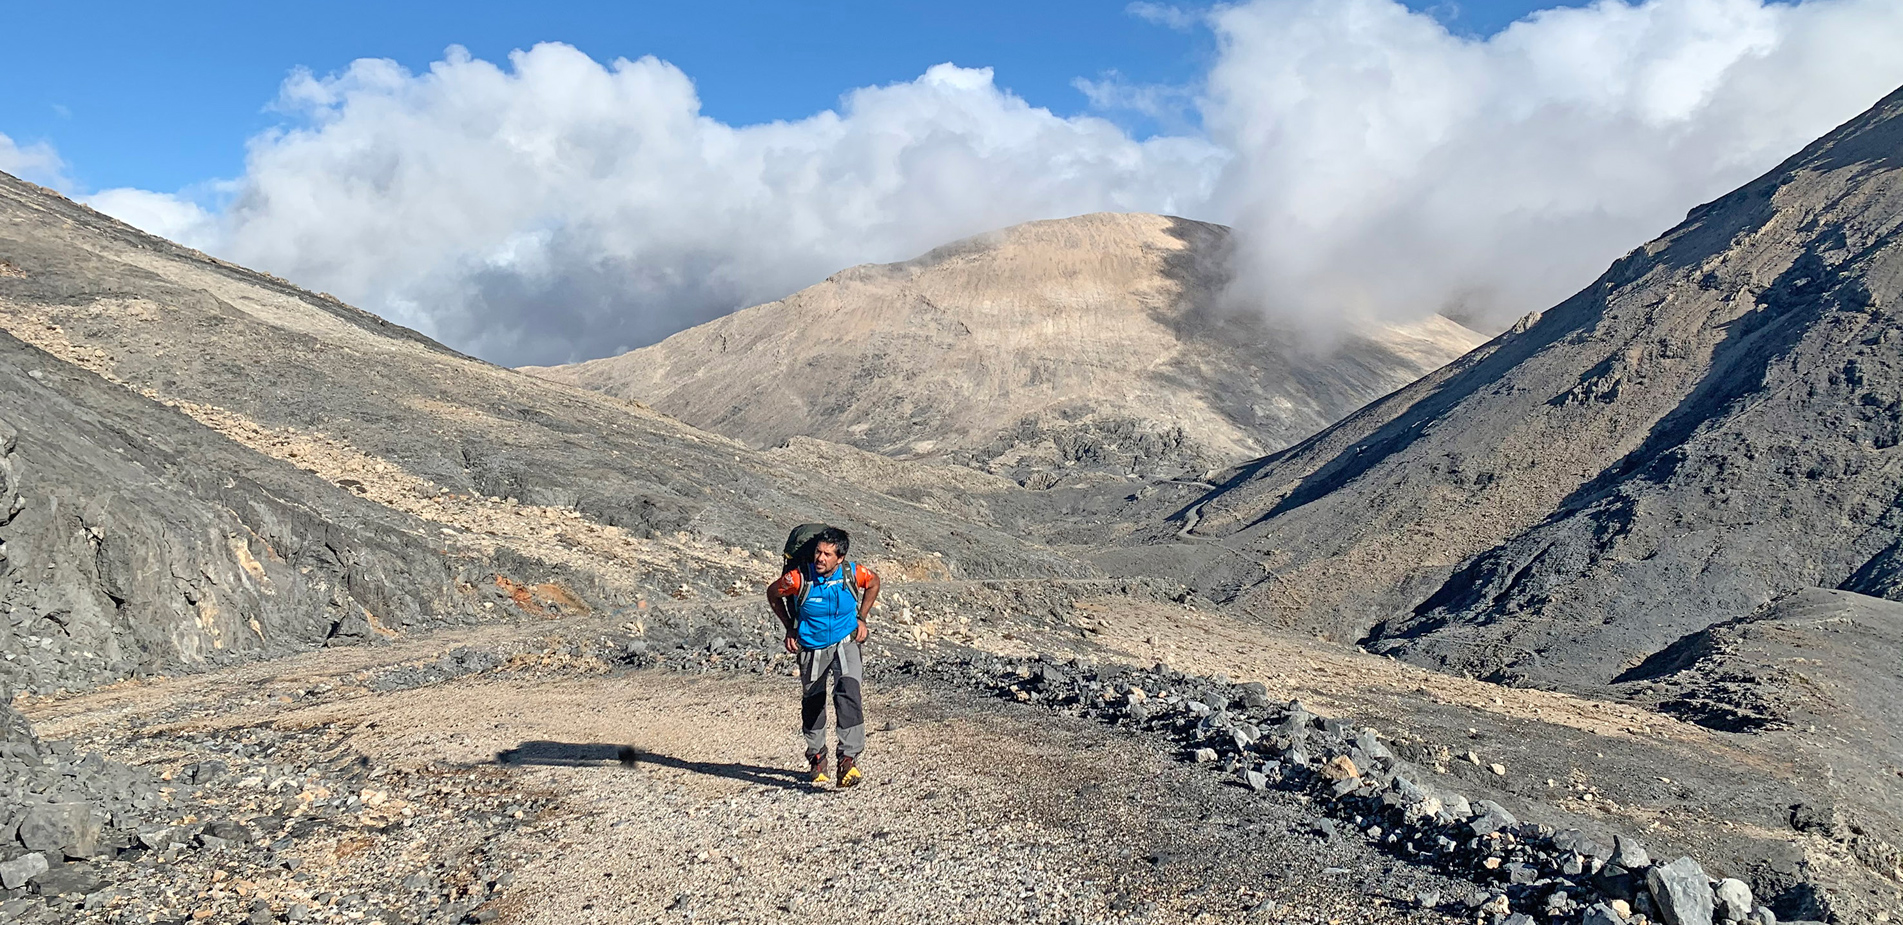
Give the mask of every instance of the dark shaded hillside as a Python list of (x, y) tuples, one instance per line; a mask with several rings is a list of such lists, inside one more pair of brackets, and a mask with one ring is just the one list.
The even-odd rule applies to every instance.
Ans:
[(106, 680), (181, 664), (220, 664), (244, 655), (281, 653), (328, 640), (412, 631), (434, 623), (472, 619), (484, 599), (475, 562), (449, 560), (428, 523), (369, 501), (293, 466), (248, 450), (192, 420), (0, 333), (0, 611), (0, 647), (14, 681), (33, 690), (78, 689)]
[[(1677, 228), (1624, 258), (1586, 290), (1451, 365), (1288, 451), (1239, 469), (1176, 523), (1192, 518), (1198, 545), (1160, 558), (1196, 570), (1200, 588), (1263, 616), (1438, 666), (1515, 683), (1593, 690), (1690, 633), (1756, 610), (1785, 592), (1813, 586), (1895, 595), (1903, 530), (1903, 461), (1896, 450), (1903, 426), (1903, 99), (1900, 91), (1751, 184), (1695, 211)], [(1211, 554), (1211, 539), (1236, 554)]]

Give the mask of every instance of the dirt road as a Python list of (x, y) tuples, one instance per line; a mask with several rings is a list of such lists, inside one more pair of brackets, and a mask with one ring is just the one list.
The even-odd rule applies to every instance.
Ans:
[[(794, 684), (787, 677), (602, 670), (598, 664), (533, 661), (414, 689), (375, 692), (356, 685), (385, 662), (416, 661), (459, 639), (370, 650), (328, 651), (226, 672), (111, 690), (38, 706), (36, 718), (49, 735), (89, 742), (118, 760), (180, 770), (225, 739), (265, 735), (281, 761), (297, 736), (322, 736), (328, 753), (362, 755), (370, 788), (403, 802), (410, 821), (384, 830), (360, 826), (283, 845), (256, 868), (204, 856), (179, 859), (183, 883), (198, 875), (206, 888), (180, 898), (184, 911), (300, 908), (307, 920), (437, 920), (478, 898), (470, 913), (520, 923), (844, 921), (956, 922), (1443, 921), (1438, 914), (1412, 909), (1418, 892), (1455, 893), (1462, 885), (1380, 856), (1359, 839), (1324, 836), (1297, 794), (1252, 795), (1207, 768), (1182, 763), (1157, 740), (923, 681), (872, 684), (866, 784), (851, 792), (814, 792), (797, 773)], [(536, 807), (516, 819), (513, 804)]]

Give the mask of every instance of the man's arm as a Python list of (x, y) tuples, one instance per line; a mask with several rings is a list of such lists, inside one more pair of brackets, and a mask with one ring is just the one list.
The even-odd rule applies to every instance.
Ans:
[(787, 580), (783, 577), (767, 587), (766, 597), (770, 608), (783, 626), (785, 634), (783, 642), (786, 651), (790, 653), (796, 652), (798, 648), (797, 630), (785, 603), (786, 592), (782, 587)]
[(851, 638), (856, 642), (864, 642), (868, 635), (867, 622), (871, 611), (880, 593), (881, 581), (876, 572), (866, 569), (865, 573), (870, 577), (864, 594), (859, 602), (858, 615), (858, 624)]

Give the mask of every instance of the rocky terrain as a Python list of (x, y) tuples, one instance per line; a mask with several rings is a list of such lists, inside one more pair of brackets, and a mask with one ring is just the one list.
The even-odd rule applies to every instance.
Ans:
[(1452, 364), (1289, 450), (1236, 468), (1150, 536), (1176, 548), (1143, 548), (1130, 558), (1168, 564), (1214, 598), (1276, 621), (1451, 670), (1502, 681), (1600, 693), (1624, 673), (1683, 639), (1805, 588), (1835, 588), (1883, 597), (1896, 593), (1903, 471), (1893, 459), (1903, 387), (1896, 345), (1903, 336), (1903, 95), (1894, 95), (1765, 176), (1691, 213), (1683, 224), (1627, 256), (1587, 289)]
[(763, 448), (807, 436), (902, 458), (950, 460), (1044, 489), (1075, 468), (1152, 478), (1205, 471), (1286, 446), (1477, 346), (1480, 336), (1439, 315), (1414, 326), (1351, 331), (1335, 344), (1262, 323), (1255, 312), (1217, 307), (1225, 283), (1228, 228), (1159, 215), (1103, 213), (1021, 225), (942, 247), (905, 263), (851, 268), (779, 301), (749, 308), (620, 356), (528, 372), (652, 405), (682, 420)]
[(182, 664), (225, 664), (236, 658), (283, 653), (316, 643), (411, 630), (432, 621), (460, 622), (478, 616), (482, 595), (457, 592), (483, 584), (489, 577), (444, 555), (442, 541), (413, 519), (290, 465), (247, 450), (186, 416), (60, 362), (0, 332), (0, 612), (0, 653), (12, 682), (33, 690), (75, 689)]
[[(26, 841), (0, 869), (16, 879), (0, 906), (9, 921), (549, 921), (830, 920), (842, 914), (922, 920), (1387, 922), (1696, 921), (1700, 908), (1743, 921), (1862, 920), (1898, 900), (1817, 891), (1838, 881), (1825, 834), (1812, 828), (1748, 848), (1762, 798), (1789, 784), (1730, 764), (1723, 746), (1692, 741), (1700, 727), (1639, 710), (1523, 690), (1492, 701), (1403, 663), (1255, 629), (1248, 648), (1229, 635), (1182, 635), (1185, 670), (1146, 665), (1125, 647), (1129, 625), (1155, 632), (1222, 617), (1102, 582), (1069, 590), (923, 582), (903, 589), (872, 648), (869, 783), (851, 795), (811, 791), (791, 766), (790, 664), (757, 606), (671, 602), (644, 612), (465, 628), (24, 702), (51, 741), (6, 762), (32, 796), (11, 817)], [(77, 807), (85, 814), (47, 821), (45, 807)], [(1640, 775), (1664, 760), (1677, 778)], [(1214, 657), (1235, 672), (1200, 674)], [(855, 824), (839, 831), (845, 800)]]
[(1896, 346), (1903, 334), (1903, 93), (1895, 94), (1739, 191), (1692, 211), (1684, 223), (1619, 261), (1596, 283), (1454, 363), (1292, 448), (1218, 475), (1213, 490), (1180, 506), (1140, 544), (1096, 557), (1107, 570), (1175, 575), (1236, 612), (1473, 678), (1635, 701), (1727, 731), (1749, 731), (1752, 749), (1813, 762), (1832, 796), (1820, 824), (1849, 840), (1874, 876), (1896, 879), (1903, 814), (1898, 785), (1903, 753), (1889, 719), (1903, 686), (1892, 606), (1872, 598), (1896, 596), (1903, 470), (1894, 458), (1903, 377)]
[[(328, 298), (142, 234), (42, 189), (0, 175), (0, 922), (540, 922), (605, 921), (1472, 922), (1480, 925), (1885, 922), (1903, 914), (1903, 761), (1897, 503), (1895, 343), (1902, 93), (1630, 256), (1576, 297), (1293, 447), (1207, 478), (1178, 466), (1297, 438), (1352, 386), (1368, 389), (1457, 330), (1388, 339), (1381, 363), (1310, 375), (1307, 412), (1253, 423), (1230, 402), (1288, 394), (1287, 362), (1227, 393), (1211, 377), (1289, 354), (1184, 298), (1221, 231), (1154, 217), (1097, 217), (1025, 227), (890, 268), (859, 268), (794, 299), (870, 314), (890, 291), (1039, 292), (1031, 306), (1129, 345), (1143, 324), (1176, 331), (1147, 390), (1184, 423), (1183, 442), (1106, 404), (1068, 417), (1062, 402), (1004, 415), (996, 403), (863, 411), (864, 432), (721, 437), (632, 401), (481, 363)], [(813, 519), (842, 524), (886, 582), (869, 649), (869, 782), (851, 793), (813, 791), (798, 776), (791, 663), (758, 597), (788, 526)], [(1048, 380), (1122, 402), (1136, 396), (1032, 362), (1010, 391)], [(919, 445), (894, 423), (919, 418), (972, 438), (960, 447)], [(954, 352), (899, 368), (988, 382)], [(1097, 247), (1106, 299), (1071, 301)], [(1236, 345), (1186, 374), (1200, 337)], [(1043, 288), (1003, 271), (1044, 260)], [(1136, 305), (1122, 331), (1089, 313)]]

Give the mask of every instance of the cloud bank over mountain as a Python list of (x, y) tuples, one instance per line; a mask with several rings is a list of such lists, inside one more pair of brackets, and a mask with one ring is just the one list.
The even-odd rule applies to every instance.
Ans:
[(734, 127), (702, 116), (689, 74), (653, 58), (602, 64), (563, 44), (538, 45), (496, 65), (454, 49), (423, 74), (367, 58), (332, 76), (292, 75), (276, 104), (286, 124), (251, 140), (245, 175), (189, 195), (108, 189), (88, 201), (137, 225), (338, 295), (498, 363), (553, 363), (611, 354), (811, 283), (848, 264), (905, 259), (946, 241), (1032, 219), (1102, 210), (1167, 212), (1235, 225), (1239, 245), (1234, 303), (1325, 327), (1347, 317), (1402, 319), (1444, 310), (1483, 328), (1548, 304), (1588, 281), (1613, 256), (1671, 224), (1688, 208), (1763, 170), (1903, 82), (1903, 8), (1888, 0), (1670, 0), (1545, 11), (1485, 39), (1458, 36), (1389, 0), (1259, 0), (1196, 14), (1147, 3), (1137, 13), (1167, 26), (1213, 28), (1222, 48), (1202, 87), (1118, 88), (1113, 80), (1089, 82), (1099, 103), (1195, 99), (1203, 130), (1136, 140), (1105, 118), (1056, 116), (998, 87), (990, 70), (939, 65), (913, 81), (849, 91), (838, 108), (797, 121)]
[[(940, 65), (912, 82), (852, 91), (839, 108), (798, 122), (734, 127), (703, 117), (689, 76), (656, 58), (600, 64), (566, 45), (546, 44), (513, 54), (506, 68), (453, 51), (425, 74), (411, 74), (387, 61), (361, 60), (333, 77), (294, 76), (278, 104), (297, 117), (299, 127), (253, 140), (246, 174), (210, 235), (189, 209), (176, 212), (186, 229), (223, 255), (338, 294), (481, 355), (507, 363), (564, 361), (632, 348), (745, 305), (774, 298), (853, 263), (904, 259), (945, 242), (1039, 215), (1115, 210), (1185, 211), (1206, 202), (1223, 154), (1201, 139), (1132, 140), (1102, 118), (1059, 118), (996, 88), (989, 71)], [(116, 191), (130, 209), (156, 217), (166, 204)]]
[(1237, 301), (1312, 320), (1359, 314), (1395, 320), (1438, 309), (1484, 330), (1555, 303), (1589, 281), (1616, 256), (1676, 223), (1688, 209), (1757, 176), (1903, 82), (1903, 6), (1888, 0), (1828, 0), (1795, 4), (1734, 0), (1658, 0), (1634, 6), (1607, 0), (1583, 8), (1544, 10), (1483, 41), (1451, 35), (1432, 20), (1386, 0), (1263, 0), (1217, 11), (1210, 17), (1225, 46), (1208, 80), (1205, 116), (1212, 138), (1235, 154), (1210, 207), (1238, 231)]

